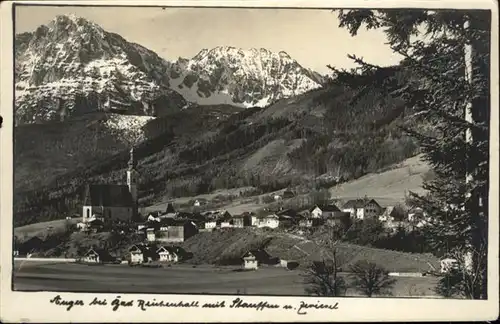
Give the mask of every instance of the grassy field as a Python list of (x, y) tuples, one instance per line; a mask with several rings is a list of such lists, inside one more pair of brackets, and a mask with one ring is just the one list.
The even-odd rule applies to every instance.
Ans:
[[(203, 266), (195, 267), (181, 264), (166, 268), (155, 268), (133, 267), (122, 265), (89, 266), (78, 264), (47, 264), (31, 262), (27, 262), (22, 265), (15, 263), (14, 280), (14, 290), (38, 290), (61, 291), (96, 292), (135, 293), (179, 293), (202, 294), (237, 294), (260, 295), (291, 295), (300, 296), (306, 295), (301, 271), (289, 271), (282, 268), (261, 268), (257, 271), (241, 272), (233, 271), (237, 268), (223, 267)], [(392, 294), (395, 297), (424, 296), (434, 296), (433, 290), (438, 278), (428, 277), (420, 278), (397, 278)], [(358, 292), (348, 290), (347, 296), (358, 296)]]
[(14, 235), (17, 236), (20, 241), (23, 241), (30, 238), (30, 237), (37, 236), (41, 238), (45, 237), (50, 234), (64, 232), (67, 224), (75, 224), (82, 220), (79, 218), (73, 218), (69, 220), (64, 219), (45, 222), (36, 223), (14, 228)]

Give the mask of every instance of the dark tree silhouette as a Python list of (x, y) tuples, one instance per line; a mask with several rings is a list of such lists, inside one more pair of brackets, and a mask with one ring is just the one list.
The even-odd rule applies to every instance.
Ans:
[(391, 294), (391, 290), (395, 282), (395, 280), (389, 277), (388, 272), (383, 268), (374, 263), (362, 260), (364, 261), (359, 261), (350, 267), (351, 275), (353, 279), (351, 283), (352, 287), (369, 297), (380, 294)]

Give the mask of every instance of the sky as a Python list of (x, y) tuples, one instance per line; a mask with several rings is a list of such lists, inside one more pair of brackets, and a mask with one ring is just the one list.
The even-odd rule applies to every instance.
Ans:
[(384, 66), (397, 64), (401, 58), (392, 52), (386, 44), (387, 39), (381, 30), (360, 31), (357, 36), (351, 37), (347, 30), (338, 27), (337, 14), (330, 10), (306, 9), (191, 8), (155, 7), (150, 8), (124, 7), (91, 7), (17, 6), (15, 14), (15, 33), (34, 31), (40, 25), (48, 24), (56, 15), (71, 14), (91, 20), (99, 25), (107, 31), (118, 33), (127, 40), (145, 46), (167, 60), (175, 60), (180, 57), (191, 58), (204, 48), (209, 49), (218, 46), (232, 46), (245, 49), (254, 48), (266, 48), (272, 51), (285, 51), (303, 66), (321, 73), (329, 73), (328, 64), (340, 68), (350, 68), (356, 66), (346, 55), (355, 54), (368, 62)]

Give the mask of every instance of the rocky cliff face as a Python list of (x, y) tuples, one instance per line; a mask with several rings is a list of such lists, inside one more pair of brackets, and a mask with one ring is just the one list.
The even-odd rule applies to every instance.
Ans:
[(34, 32), (17, 35), (15, 42), (16, 123), (29, 123), (63, 119), (71, 115), (80, 114), (90, 111), (110, 109), (132, 114), (147, 115), (161, 114), (166, 109), (179, 109), (187, 103), (178, 93), (168, 88), (168, 74), (169, 64), (153, 52), (139, 45), (128, 42), (117, 34), (109, 33), (90, 21), (72, 16), (58, 16), (46, 26), (41, 26)]
[(205, 48), (190, 60), (180, 59), (172, 64), (170, 72), (170, 86), (184, 96), (187, 100), (203, 104), (216, 104), (223, 103), (246, 107), (263, 107), (280, 99), (292, 97), (314, 89), (320, 88), (322, 80), (318, 74), (306, 69), (284, 52), (275, 53), (263, 48), (245, 50), (227, 46), (221, 46), (209, 50)]

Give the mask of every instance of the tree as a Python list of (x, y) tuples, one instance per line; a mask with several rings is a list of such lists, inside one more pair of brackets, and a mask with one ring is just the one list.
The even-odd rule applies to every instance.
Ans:
[[(441, 10), (437, 11), (416, 9), (392, 10), (362, 10), (339, 11), (340, 27), (346, 27), (353, 37), (363, 24), (368, 29), (382, 28), (386, 34), (390, 48), (404, 58), (399, 67), (381, 68), (352, 55), (350, 56), (360, 67), (351, 71), (333, 69), (336, 75), (337, 82), (358, 90), (358, 96), (376, 86), (386, 93), (404, 100), (408, 116), (404, 130), (418, 141), (425, 160), (431, 164), (435, 177), (424, 182), (425, 195), (411, 194), (413, 204), (422, 207), (427, 214), (432, 216), (426, 229), (430, 242), (436, 249), (445, 249), (454, 254), (470, 256), (459, 258), (464, 261), (460, 266), (463, 272), (472, 278), (473, 288), (469, 298), (480, 299), (487, 298), (486, 287), (487, 269), (486, 265), (489, 171), (489, 91), (490, 87), (489, 60), (491, 12), (487, 11)], [(408, 81), (402, 82), (401, 74), (411, 75)], [(360, 81), (359, 74), (367, 77)]]
[(320, 262), (313, 262), (311, 266), (306, 271), (304, 275), (304, 283), (307, 285), (306, 292), (311, 295), (330, 297), (336, 297), (345, 295), (347, 288), (344, 278), (337, 275), (336, 262), (330, 262), (327, 260), (323, 260)]
[(372, 297), (373, 295), (384, 294), (389, 294), (395, 282), (395, 280), (389, 277), (388, 272), (383, 268), (372, 262), (361, 260), (352, 265), (350, 268), (352, 274), (353, 280), (351, 284), (354, 288), (361, 292), (368, 297)]

